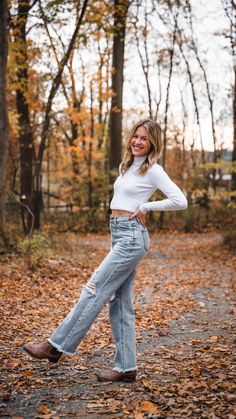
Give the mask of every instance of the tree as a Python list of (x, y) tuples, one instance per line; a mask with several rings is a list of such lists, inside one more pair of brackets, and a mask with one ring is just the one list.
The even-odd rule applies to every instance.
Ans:
[[(236, 162), (236, 54), (235, 50), (236, 42), (236, 34), (235, 11), (236, 7), (233, 0), (222, 0), (222, 4), (230, 26), (229, 33), (227, 36), (230, 40), (231, 51), (232, 55), (233, 63), (234, 79), (232, 93), (233, 91), (233, 144), (232, 163)], [(236, 190), (236, 172), (232, 172), (232, 182), (231, 186), (232, 190)]]
[(7, 168), (8, 146), (8, 134), (9, 126), (8, 122), (7, 99), (7, 68), (8, 46), (8, 4), (7, 0), (2, 0), (0, 3), (0, 232), (4, 243), (7, 248), (9, 244), (9, 240), (6, 227), (5, 207), (6, 197), (6, 188)]
[(109, 168), (111, 176), (111, 182), (113, 177), (111, 173), (113, 170), (117, 171), (121, 161), (122, 147), (122, 107), (123, 85), (124, 58), (125, 40), (126, 19), (129, 3), (127, 0), (114, 0), (114, 27), (113, 44), (112, 67), (112, 89), (113, 93), (111, 107), (109, 126), (109, 135), (110, 139), (109, 152)]
[(20, 155), (20, 199), (24, 206), (22, 206), (22, 215), (23, 227), (26, 234), (28, 234), (32, 227), (32, 217), (27, 208), (32, 209), (33, 177), (33, 137), (30, 119), (30, 112), (28, 100), (29, 98), (29, 87), (28, 64), (27, 49), (26, 28), (29, 11), (33, 7), (34, 3), (31, 5), (29, 0), (18, 0), (18, 10), (15, 28), (14, 29), (16, 54), (16, 64), (17, 68), (16, 75), (17, 82), (16, 95), (16, 104), (18, 117), (18, 121), (20, 128), (19, 133)]

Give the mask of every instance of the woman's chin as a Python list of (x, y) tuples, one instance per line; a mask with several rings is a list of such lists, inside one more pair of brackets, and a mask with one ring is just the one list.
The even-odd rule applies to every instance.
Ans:
[(133, 150), (135, 151), (133, 151), (132, 149), (132, 153), (134, 157), (141, 157), (145, 155), (144, 152), (140, 151), (142, 152), (138, 151)]

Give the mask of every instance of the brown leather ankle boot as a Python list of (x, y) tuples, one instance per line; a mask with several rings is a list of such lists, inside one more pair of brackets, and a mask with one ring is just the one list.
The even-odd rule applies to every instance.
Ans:
[(26, 344), (23, 346), (23, 350), (33, 357), (41, 360), (42, 359), (48, 359), (50, 362), (57, 363), (62, 355), (62, 353), (60, 352), (55, 348), (48, 342), (45, 342), (47, 341), (37, 344), (30, 343)]
[(118, 372), (114, 370), (112, 370), (100, 375), (97, 375), (97, 380), (100, 381), (104, 382), (106, 381), (117, 382), (121, 381), (122, 382), (134, 382), (136, 379), (136, 370), (131, 371), (127, 372)]

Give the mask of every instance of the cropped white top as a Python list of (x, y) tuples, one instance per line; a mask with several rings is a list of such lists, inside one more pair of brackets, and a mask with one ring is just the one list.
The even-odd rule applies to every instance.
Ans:
[[(135, 157), (132, 165), (125, 173), (120, 175), (116, 180), (114, 184), (114, 194), (110, 206), (111, 209), (122, 210), (131, 212), (135, 212), (139, 208), (142, 213), (152, 210), (155, 211), (172, 211), (186, 209), (188, 205), (186, 197), (180, 189), (170, 178), (161, 166), (156, 163), (151, 166), (146, 173), (142, 175), (138, 174), (138, 170), (146, 158), (146, 156)], [(158, 201), (148, 202), (148, 201), (151, 196), (158, 188), (167, 198)]]

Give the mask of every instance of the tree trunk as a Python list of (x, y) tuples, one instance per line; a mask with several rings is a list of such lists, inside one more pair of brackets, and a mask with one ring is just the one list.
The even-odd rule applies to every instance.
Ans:
[[(228, 1), (222, 0), (222, 5), (229, 22), (229, 35), (227, 36), (229, 39), (231, 48), (233, 64), (234, 77), (233, 94), (233, 144), (232, 159), (232, 163), (236, 163), (236, 65), (235, 61), (236, 55), (235, 51), (236, 41), (236, 32), (235, 9), (235, 4), (233, 0)], [(231, 188), (232, 190), (236, 190), (236, 173), (234, 172), (232, 173)]]
[[(233, 144), (232, 161), (233, 163), (236, 162), (236, 66), (234, 63), (234, 83), (233, 102)], [(236, 172), (233, 172), (232, 175), (231, 189), (234, 190), (236, 190)]]
[[(164, 125), (163, 138), (163, 147), (162, 164), (165, 169), (166, 156), (167, 148), (167, 138), (168, 118), (169, 102), (170, 88), (173, 70), (174, 60), (173, 62), (174, 56), (174, 52), (176, 40), (176, 35), (177, 25), (175, 21), (175, 26), (174, 28), (172, 40), (172, 44), (169, 50), (170, 54), (170, 61), (169, 74), (168, 79), (166, 96), (165, 107)], [(164, 213), (161, 213), (161, 216), (164, 217)]]
[(7, 88), (6, 90), (7, 81), (6, 77), (7, 71), (8, 43), (8, 30), (7, 26), (8, 12), (8, 4), (7, 0), (2, 0), (0, 3), (0, 232), (1, 236), (6, 248), (9, 246), (9, 240), (7, 232), (6, 223), (5, 207), (6, 197), (7, 160), (8, 154), (8, 132), (9, 128), (7, 106)]
[[(166, 158), (167, 148), (167, 138), (168, 118), (169, 102), (170, 88), (173, 70), (174, 62), (174, 53), (176, 40), (177, 22), (177, 17), (175, 20), (175, 24), (172, 39), (172, 44), (169, 49), (170, 53), (170, 63), (168, 80), (166, 96), (165, 109), (164, 123), (163, 140), (163, 145), (162, 164), (165, 169)], [(159, 224), (159, 228), (162, 229), (164, 224), (164, 219), (165, 215), (163, 211), (161, 213), (160, 211)], [(177, 9), (177, 14), (179, 13)]]
[(109, 152), (109, 167), (111, 184), (113, 180), (112, 170), (117, 171), (121, 162), (122, 150), (122, 106), (123, 84), (124, 58), (125, 36), (125, 27), (128, 8), (128, 0), (114, 0), (114, 28), (113, 47), (112, 70), (112, 89), (113, 93), (109, 125), (109, 135), (110, 139)]
[[(28, 102), (28, 77), (26, 27), (29, 12), (31, 7), (29, 0), (19, 0), (18, 5), (18, 10), (16, 28), (16, 38), (18, 46), (17, 57), (17, 85), (19, 86), (16, 91), (16, 102), (18, 117), (18, 121), (20, 128), (19, 132), (20, 154), (20, 190), (21, 202), (26, 205), (31, 209), (32, 205), (33, 177), (33, 138), (30, 120), (30, 114)], [(27, 235), (32, 227), (32, 217), (26, 207), (22, 207), (22, 218), (24, 231)]]
[(139, 22), (140, 10), (139, 12), (140, 5), (138, 2), (134, 25), (135, 29), (135, 35), (137, 48), (143, 72), (145, 79), (147, 91), (148, 100), (148, 104), (149, 118), (153, 120), (152, 103), (152, 98), (150, 82), (149, 77), (150, 65), (148, 53), (148, 43), (147, 39), (148, 33), (147, 27), (148, 25), (147, 16), (147, 12), (145, 8), (145, 25), (143, 29), (142, 27), (142, 32), (144, 40), (143, 44), (144, 50), (144, 55), (143, 57), (142, 50), (140, 43), (140, 33), (138, 33), (138, 28), (137, 23)]
[(183, 42), (180, 30), (179, 32), (178, 45), (183, 58), (186, 65), (187, 73), (188, 75), (191, 88), (193, 101), (196, 115), (199, 134), (201, 146), (201, 151), (202, 163), (206, 163), (204, 147), (203, 143), (202, 132), (200, 121), (200, 117), (196, 94), (195, 87), (189, 63), (183, 49)]
[(89, 208), (93, 208), (93, 198), (92, 194), (93, 190), (92, 179), (92, 157), (93, 143), (92, 143), (94, 136), (94, 118), (93, 99), (94, 101), (93, 94), (93, 84), (91, 80), (90, 85), (90, 96), (91, 94), (90, 101), (90, 136), (88, 154), (87, 160), (88, 168), (88, 204)]

